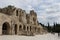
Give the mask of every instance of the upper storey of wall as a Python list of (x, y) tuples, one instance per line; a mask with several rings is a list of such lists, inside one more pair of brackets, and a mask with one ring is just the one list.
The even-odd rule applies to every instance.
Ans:
[(0, 8), (0, 12), (5, 14), (12, 15), (12, 13), (16, 8), (14, 6), (10, 6), (9, 4), (9, 6), (4, 8)]
[[(9, 6), (2, 8), (0, 8), (0, 13), (3, 13), (9, 15), (13, 15), (20, 16), (24, 16), (25, 18), (26, 14), (26, 11), (19, 8), (17, 8), (13, 6), (9, 5)], [(35, 10), (31, 10), (29, 15), (37, 17), (37, 16), (36, 12), (33, 11)]]
[(26, 14), (26, 11), (19, 8), (17, 8), (13, 6), (10, 5), (4, 8), (0, 8), (0, 13), (6, 14), (7, 15), (11, 15), (9, 16), (13, 15), (13, 16), (18, 18), (20, 22), (24, 23), (28, 22), (26, 23), (36, 24), (37, 22), (37, 15), (35, 11), (34, 10), (30, 10), (30, 13), (28, 14)]
[(35, 16), (37, 16), (36, 12), (34, 10), (30, 10), (30, 15)]

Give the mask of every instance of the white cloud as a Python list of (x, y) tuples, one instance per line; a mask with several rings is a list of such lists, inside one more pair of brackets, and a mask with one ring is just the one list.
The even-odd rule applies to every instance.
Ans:
[[(60, 23), (60, 0), (3, 0), (4, 1), (0, 0), (0, 7), (4, 7), (8, 5), (14, 5), (14, 6), (24, 9), (24, 10), (28, 11), (34, 9), (37, 12), (37, 15), (38, 15), (38, 20), (39, 20), (39, 22), (44, 23), (44, 24), (46, 23), (49, 22), (51, 23), (54, 22), (54, 20), (55, 20), (56, 22), (58, 21)], [(51, 18), (52, 20), (50, 20)], [(55, 19), (53, 20), (53, 19)], [(57, 19), (57, 20), (56, 20)]]

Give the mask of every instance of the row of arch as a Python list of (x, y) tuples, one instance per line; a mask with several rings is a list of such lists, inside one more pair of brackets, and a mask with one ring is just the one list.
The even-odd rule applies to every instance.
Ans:
[[(23, 31), (21, 30), (26, 31), (36, 31), (34, 32), (39, 31), (40, 31), (40, 28), (35, 27), (31, 26), (21, 25), (19, 25), (19, 31)], [(10, 26), (10, 24), (8, 22), (4, 22), (6, 23), (3, 23), (2, 28), (2, 34), (10, 34), (10, 29), (11, 31)], [(16, 23), (14, 27), (15, 34), (17, 34), (18, 25)]]
[(38, 32), (36, 31), (40, 32), (40, 28), (35, 27), (31, 26), (22, 25), (24, 26), (20, 25), (19, 28), (20, 32), (21, 30), (28, 31), (33, 31)]
[[(31, 31), (31, 26), (30, 27), (28, 26), (22, 25), (24, 26), (20, 25), (19, 28), (20, 31), (21, 29), (26, 31)], [(30, 30), (29, 30), (29, 29), (30, 29)]]

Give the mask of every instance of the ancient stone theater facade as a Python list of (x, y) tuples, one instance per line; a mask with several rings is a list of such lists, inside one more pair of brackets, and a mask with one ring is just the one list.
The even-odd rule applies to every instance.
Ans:
[(25, 10), (23, 10), (19, 8), (17, 8), (13, 6), (7, 6), (9, 7), (1, 8), (0, 9), (0, 34), (3, 35), (1, 34), (6, 35), (32, 35), (39, 34), (43, 32), (43, 30), (42, 26), (38, 23), (37, 19), (37, 15), (35, 11), (34, 13), (34, 10), (31, 10), (30, 13), (26, 13)]

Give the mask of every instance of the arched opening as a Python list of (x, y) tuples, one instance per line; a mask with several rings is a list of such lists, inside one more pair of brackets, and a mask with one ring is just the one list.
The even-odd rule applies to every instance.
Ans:
[(24, 31), (26, 28), (25, 24), (23, 27)]
[(22, 25), (19, 26), (19, 32), (22, 28)]
[(29, 28), (27, 25), (27, 30), (28, 32)]
[(14, 27), (15, 31), (15, 34), (17, 34), (17, 24), (15, 24), (15, 29)]
[(4, 22), (6, 23), (3, 23), (2, 28), (2, 33), (3, 35), (7, 35), (11, 33), (9, 33), (10, 31), (10, 26), (8, 22)]
[(31, 30), (31, 25), (30, 27), (30, 32)]
[(18, 16), (18, 10), (16, 10), (16, 16)]

